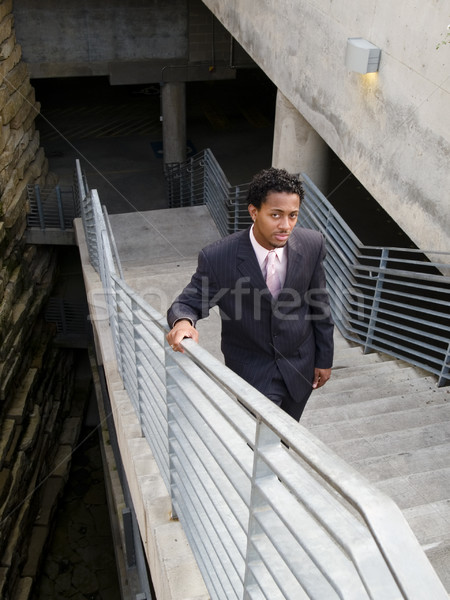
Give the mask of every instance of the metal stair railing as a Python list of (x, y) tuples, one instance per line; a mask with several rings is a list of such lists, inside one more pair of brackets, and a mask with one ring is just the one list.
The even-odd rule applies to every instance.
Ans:
[(55, 296), (51, 296), (48, 301), (45, 311), (45, 322), (54, 324), (56, 328), (56, 342), (76, 338), (86, 338), (89, 334), (89, 326), (87, 318), (88, 310), (87, 303), (84, 302), (68, 300), (62, 297)]
[[(327, 242), (327, 259), (325, 265), (335, 323), (344, 337), (363, 345), (365, 353), (376, 350), (381, 351), (419, 367), (438, 376), (438, 386), (450, 384), (449, 370), (450, 326), (450, 277), (441, 274), (448, 271), (450, 253), (427, 252), (417, 249), (364, 246), (306, 174), (302, 174), (306, 197), (301, 209), (301, 222), (306, 226), (323, 232)], [(432, 262), (426, 255), (440, 256), (443, 262)]]
[(43, 188), (38, 185), (27, 185), (27, 197), (29, 208), (27, 215), (27, 227), (31, 229), (36, 229), (45, 230), (50, 228), (59, 229), (63, 231), (73, 229), (73, 220), (80, 215), (79, 207), (72, 186), (56, 186), (52, 188)]
[(245, 199), (248, 188), (248, 184), (233, 186), (229, 183), (224, 173), (210, 149), (206, 149), (183, 163), (170, 163), (165, 165), (165, 175), (169, 206), (170, 208), (200, 205), (206, 205), (210, 212), (220, 233), (224, 236), (246, 226), (251, 222), (245, 203)]
[(93, 190), (85, 196), (83, 206), (85, 227), (96, 234), (88, 243), (89, 258), (99, 274), (108, 300), (109, 316), (119, 371), (170, 495), (174, 513), (182, 524), (212, 599), (277, 598), (291, 600), (314, 598), (378, 599), (447, 600), (447, 594), (399, 509), (389, 498), (377, 490), (304, 428), (190, 339), (184, 342), (185, 354), (174, 353), (166, 343), (167, 321), (127, 285), (117, 273), (104, 219), (97, 193)]
[[(381, 351), (425, 370), (437, 376), (439, 386), (450, 385), (450, 277), (442, 275), (449, 272), (450, 253), (427, 252), (406, 248), (365, 247), (307, 175), (302, 172), (301, 177), (305, 190), (305, 197), (300, 210), (300, 225), (323, 232), (326, 240), (327, 254), (325, 264), (332, 311), (336, 325), (344, 337), (362, 345), (365, 352)], [(206, 204), (222, 236), (251, 225), (246, 203), (247, 184), (232, 187), (210, 150), (206, 150), (184, 163), (168, 166), (166, 171), (171, 207), (186, 206), (190, 203)], [(443, 262), (432, 262), (427, 256), (436, 257)], [(190, 188), (189, 183), (196, 181), (195, 188)]]

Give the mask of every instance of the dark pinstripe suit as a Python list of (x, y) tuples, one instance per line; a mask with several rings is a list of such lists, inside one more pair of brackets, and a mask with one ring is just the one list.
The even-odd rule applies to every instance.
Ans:
[(305, 404), (311, 392), (315, 367), (326, 369), (332, 367), (333, 345), (333, 328), (325, 285), (325, 276), (322, 263), (325, 253), (323, 235), (313, 230), (296, 227), (287, 241), (287, 267), (286, 280), (277, 300), (273, 299), (266, 285), (249, 237), (249, 230), (237, 232), (206, 247), (199, 254), (197, 270), (188, 285), (170, 307), (167, 317), (170, 328), (179, 318), (189, 318), (195, 324), (198, 319), (207, 316), (211, 306), (218, 305), (222, 320), (222, 349), (226, 365), (264, 394), (267, 394), (278, 367), (289, 393), (295, 401)]

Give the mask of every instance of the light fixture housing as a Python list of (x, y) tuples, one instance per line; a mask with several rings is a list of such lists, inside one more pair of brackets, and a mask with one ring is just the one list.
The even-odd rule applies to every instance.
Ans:
[(363, 38), (348, 38), (346, 51), (345, 62), (346, 65), (349, 70), (364, 74), (378, 71), (381, 51), (378, 47)]

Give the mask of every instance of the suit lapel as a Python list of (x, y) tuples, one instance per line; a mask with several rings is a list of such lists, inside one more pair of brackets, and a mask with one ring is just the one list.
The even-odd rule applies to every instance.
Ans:
[(304, 270), (303, 257), (301, 250), (301, 245), (298, 236), (294, 229), (289, 239), (287, 245), (288, 256), (287, 257), (287, 269), (285, 282), (283, 288), (280, 293), (281, 296), (284, 289), (298, 289), (301, 277)]
[(244, 277), (248, 277), (252, 286), (258, 289), (264, 289), (267, 287), (250, 240), (249, 231), (251, 230), (246, 230), (241, 237), (239, 244), (237, 256), (237, 268), (240, 274)]

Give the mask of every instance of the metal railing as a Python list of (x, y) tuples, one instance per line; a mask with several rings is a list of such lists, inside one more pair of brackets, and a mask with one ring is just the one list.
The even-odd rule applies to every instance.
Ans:
[(223, 171), (211, 151), (206, 149), (183, 163), (170, 163), (165, 165), (165, 173), (169, 207), (178, 207), (200, 205), (207, 205), (219, 231), (223, 236), (248, 226), (251, 222), (245, 201), (249, 184), (233, 186), (229, 183)]
[(442, 262), (431, 262), (423, 251), (417, 249), (364, 246), (309, 178), (302, 173), (306, 199), (301, 210), (301, 219), (304, 226), (322, 231), (326, 237), (328, 254), (325, 265), (335, 323), (346, 338), (363, 345), (366, 353), (375, 350), (382, 351), (437, 375), (439, 386), (450, 384), (450, 278), (441, 273), (448, 271), (450, 264), (450, 253), (430, 252), (426, 254), (442, 257)]
[(167, 321), (131, 289), (117, 273), (98, 197), (94, 189), (81, 202), (89, 255), (103, 283), (120, 374), (140, 421), (172, 500), (173, 510), (184, 528), (212, 599), (333, 599), (447, 599), (447, 594), (397, 506), (324, 446), (321, 442), (266, 398), (191, 340), (184, 341), (185, 354), (173, 353), (165, 340)]
[[(425, 252), (420, 250), (364, 246), (306, 174), (301, 174), (306, 193), (300, 212), (300, 222), (303, 226), (321, 231), (325, 236), (327, 247), (327, 257), (325, 263), (333, 317), (340, 332), (346, 338), (363, 345), (365, 352), (381, 351), (419, 367), (437, 376), (439, 386), (450, 385), (450, 277), (442, 275), (449, 272), (450, 253)], [(183, 163), (168, 165), (166, 172), (171, 206), (185, 206), (193, 204), (206, 204), (222, 236), (247, 227), (250, 223), (246, 202), (247, 185), (232, 187), (209, 149)], [(433, 262), (428, 259), (430, 255), (440, 258), (441, 262)], [(218, 180), (214, 186), (209, 182)]]
[(29, 205), (29, 211), (27, 215), (27, 226), (30, 228), (37, 228), (41, 230), (52, 228), (63, 230), (69, 230), (73, 229), (73, 219), (80, 216), (80, 210), (77, 201), (77, 197), (72, 186), (56, 186), (52, 188), (42, 188), (38, 185), (28, 185), (27, 190), (27, 197)]
[(86, 345), (89, 332), (88, 309), (87, 302), (74, 301), (59, 297), (53, 296), (50, 297), (45, 310), (45, 321), (48, 323), (53, 323), (56, 329), (56, 334), (55, 341), (58, 342), (77, 338), (84, 339)]

